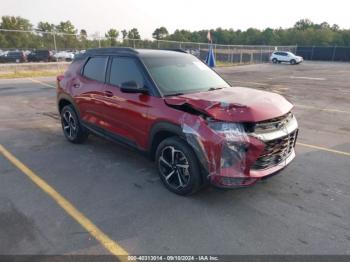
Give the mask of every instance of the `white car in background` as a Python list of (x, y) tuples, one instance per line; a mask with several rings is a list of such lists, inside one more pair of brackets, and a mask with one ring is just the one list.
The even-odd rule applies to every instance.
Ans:
[(6, 51), (0, 50), (0, 56), (7, 56), (5, 55), (9, 52), (7, 51)]
[(58, 61), (72, 61), (74, 58), (74, 53), (66, 51), (61, 51), (54, 54), (54, 56), (57, 60)]
[(291, 52), (279, 51), (274, 51), (270, 57), (270, 60), (274, 63), (288, 62), (289, 63), (295, 65), (293, 64), (298, 64), (302, 62), (303, 62), (303, 57), (299, 56), (296, 55)]

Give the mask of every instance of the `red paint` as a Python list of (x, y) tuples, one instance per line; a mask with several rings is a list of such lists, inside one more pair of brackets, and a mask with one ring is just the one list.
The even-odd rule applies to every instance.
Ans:
[(219, 121), (238, 122), (257, 122), (281, 116), (289, 112), (293, 107), (291, 103), (281, 96), (277, 94), (240, 87), (234, 87), (207, 92), (203, 92), (170, 97), (158, 97), (141, 94), (124, 93), (117, 87), (87, 79), (79, 74), (83, 63), (74, 62), (64, 76), (57, 76), (58, 86), (57, 90), (59, 98), (64, 96), (71, 97), (82, 120), (128, 139), (136, 144), (139, 149), (150, 150), (150, 133), (153, 126), (159, 122), (168, 122), (182, 127), (186, 124), (192, 127), (197, 131), (199, 140), (203, 147), (205, 159), (199, 159), (210, 176), (210, 182), (222, 186), (234, 186), (224, 181), (224, 177), (237, 178), (237, 185), (244, 186), (254, 184), (258, 179), (269, 175), (285, 167), (295, 156), (294, 151), (285, 163), (262, 170), (254, 170), (250, 168), (263, 151), (265, 146), (264, 142), (252, 136), (248, 136), (247, 152), (242, 161), (228, 168), (219, 168), (222, 155), (222, 137), (208, 127), (207, 121), (200, 116), (182, 111), (168, 105), (179, 106), (185, 104), (191, 105), (195, 109), (212, 118)]

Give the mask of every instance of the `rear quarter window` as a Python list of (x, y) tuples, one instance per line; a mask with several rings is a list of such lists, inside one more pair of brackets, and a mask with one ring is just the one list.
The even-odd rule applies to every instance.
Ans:
[(106, 69), (107, 67), (108, 57), (91, 57), (84, 66), (83, 75), (87, 78), (101, 82), (105, 82)]

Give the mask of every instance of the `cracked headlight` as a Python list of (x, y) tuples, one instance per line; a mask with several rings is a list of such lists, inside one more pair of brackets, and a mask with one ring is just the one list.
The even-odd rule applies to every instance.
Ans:
[(223, 135), (229, 141), (235, 141), (240, 138), (246, 136), (245, 127), (244, 129), (244, 124), (240, 123), (222, 122), (208, 122), (208, 126), (213, 130), (218, 133)]
[(248, 147), (248, 137), (244, 129), (244, 125), (240, 123), (220, 122), (209, 122), (208, 124), (210, 128), (225, 138), (225, 141), (223, 145), (221, 157), (221, 167), (231, 167), (239, 161), (243, 160), (247, 151)]

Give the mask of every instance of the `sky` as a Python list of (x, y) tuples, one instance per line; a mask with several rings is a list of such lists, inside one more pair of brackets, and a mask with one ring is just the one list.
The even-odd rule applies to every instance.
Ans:
[(285, 28), (292, 27), (297, 20), (304, 18), (308, 18), (317, 24), (326, 21), (330, 24), (337, 24), (342, 28), (350, 28), (349, 8), (350, 4), (345, 0), (324, 1), (320, 0), (295, 0), (291, 1), (271, 0), (239, 0), (178, 0), (174, 1), (158, 0), (28, 0), (1, 0), (0, 9), (0, 16), (6, 15), (27, 17), (35, 26), (39, 21), (46, 21), (57, 24), (61, 21), (69, 20), (79, 29), (86, 29), (89, 34), (94, 34), (98, 32), (102, 35), (112, 27), (120, 31), (124, 29), (138, 28), (142, 38), (150, 39), (155, 28), (165, 26), (171, 34), (176, 29), (196, 30), (222, 28), (229, 28), (245, 30), (251, 27), (262, 29), (269, 27), (274, 28)]

